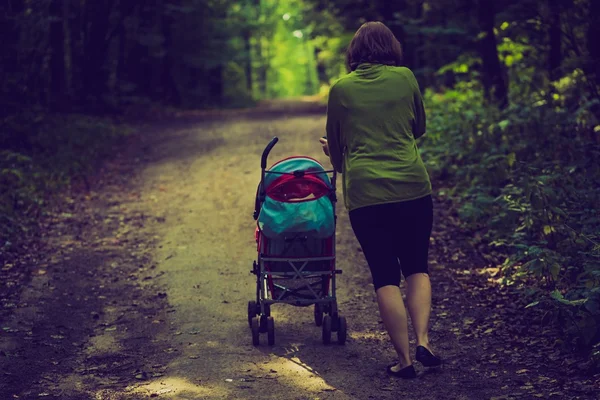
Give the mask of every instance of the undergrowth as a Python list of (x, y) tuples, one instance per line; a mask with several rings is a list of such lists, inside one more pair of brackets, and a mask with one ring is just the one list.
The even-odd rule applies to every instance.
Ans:
[(109, 119), (84, 115), (65, 115), (49, 114), (36, 110), (28, 110), (19, 114), (6, 117), (0, 121), (0, 259), (3, 253), (7, 253), (27, 236), (34, 233), (37, 219), (45, 212), (57, 193), (77, 179), (87, 184), (87, 176), (96, 167), (98, 162), (110, 153), (116, 141), (127, 134), (128, 130), (115, 124)]
[(511, 106), (501, 111), (484, 105), (482, 93), (477, 84), (464, 82), (442, 93), (425, 93), (428, 112), (428, 136), (421, 146), (424, 157), (432, 174), (449, 188), (447, 193), (455, 202), (464, 228), (476, 232), (472, 245), (479, 245), (478, 241), (506, 256), (500, 263), (503, 285), (526, 283), (524, 293), (531, 301), (527, 307), (539, 309), (544, 324), (550, 324), (561, 329), (570, 347), (588, 351), (594, 361), (600, 365), (600, 124), (591, 110), (599, 101), (587, 98), (578, 88), (585, 87), (582, 74), (577, 72), (554, 83), (548, 91), (519, 92), (518, 88), (512, 88)]

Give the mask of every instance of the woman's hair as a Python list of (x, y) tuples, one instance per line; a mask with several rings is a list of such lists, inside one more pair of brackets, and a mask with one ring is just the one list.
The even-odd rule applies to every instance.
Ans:
[(400, 44), (390, 29), (384, 24), (380, 22), (366, 22), (356, 32), (348, 47), (346, 54), (346, 66), (350, 71), (354, 71), (359, 64), (364, 63), (383, 64), (387, 65), (400, 66), (402, 61), (402, 49)]

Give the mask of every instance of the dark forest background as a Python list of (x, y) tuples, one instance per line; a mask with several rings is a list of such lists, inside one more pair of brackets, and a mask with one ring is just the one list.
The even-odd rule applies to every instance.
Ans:
[(460, 229), (472, 231), (472, 245), (498, 270), (497, 279), (505, 285), (520, 285), (548, 326), (560, 327), (564, 335), (562, 346), (587, 352), (600, 363), (600, 45), (600, 0), (240, 0), (1, 0), (0, 13), (0, 259), (17, 250), (23, 236), (35, 235), (36, 219), (52, 205), (52, 194), (77, 181), (82, 181), (129, 131), (120, 121), (134, 110), (251, 107), (261, 100), (314, 95), (324, 100), (330, 83), (345, 73), (344, 51), (355, 30), (366, 20), (386, 22), (403, 45), (406, 66), (413, 70), (424, 92), (428, 114), (428, 133), (419, 145), (441, 196), (449, 198), (457, 210)]

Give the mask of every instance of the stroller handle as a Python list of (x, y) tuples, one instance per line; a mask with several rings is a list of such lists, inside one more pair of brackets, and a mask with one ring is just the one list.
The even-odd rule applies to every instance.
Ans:
[(270, 152), (275, 145), (278, 141), (278, 137), (275, 136), (268, 144), (264, 150), (262, 155), (261, 162), (261, 167), (262, 169), (266, 169), (267, 165), (267, 159)]

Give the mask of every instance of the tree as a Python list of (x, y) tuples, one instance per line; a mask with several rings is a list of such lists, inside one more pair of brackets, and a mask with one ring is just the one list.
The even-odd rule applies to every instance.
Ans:
[(587, 68), (588, 72), (595, 81), (596, 86), (600, 88), (600, 46), (597, 44), (600, 37), (600, 26), (598, 22), (600, 19), (600, 2), (598, 1), (590, 0), (589, 7), (589, 14), (587, 36), (587, 49), (589, 53), (589, 60), (587, 63)]
[(70, 84), (71, 80), (70, 61), (70, 53), (69, 16), (69, 8), (70, 2), (67, 0), (52, 0), (49, 12), (51, 17), (50, 24), (50, 84), (49, 103), (52, 108), (59, 110), (64, 109), (65, 105), (69, 103), (71, 92)]
[(83, 52), (82, 81), (83, 97), (97, 106), (104, 106), (104, 101), (103, 96), (105, 92), (109, 74), (107, 64), (107, 59), (110, 41), (109, 34), (110, 20), (116, 0), (106, 0), (104, 1), (89, 1), (85, 3), (84, 14), (85, 28), (83, 32)]
[(560, 5), (559, 0), (547, 0), (547, 4), (549, 17), (549, 29), (548, 27), (549, 44), (550, 48), (548, 58), (548, 68), (550, 79), (555, 80), (560, 77), (560, 69), (562, 61), (562, 33), (560, 11)]
[(481, 33), (478, 39), (478, 48), (482, 62), (482, 69), (481, 74), (485, 98), (503, 108), (508, 105), (508, 86), (505, 80), (501, 64), (498, 55), (496, 37), (494, 32), (495, 22), (495, 12), (494, 3), (483, 0), (478, 0), (477, 7), (478, 20)]

